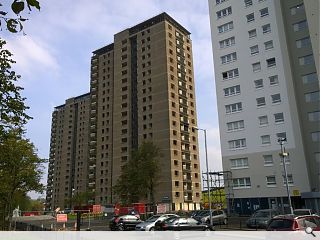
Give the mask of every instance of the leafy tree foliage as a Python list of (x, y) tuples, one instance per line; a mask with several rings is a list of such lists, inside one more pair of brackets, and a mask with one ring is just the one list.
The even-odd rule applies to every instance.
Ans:
[[(6, 11), (1, 9), (5, 7), (0, 2), (0, 26), (6, 26), (7, 30), (11, 32), (12, 33), (17, 33), (22, 31), (23, 29), (23, 25), (22, 23), (28, 19), (25, 18), (21, 15), (27, 10), (32, 11), (32, 9), (35, 9), (40, 10), (40, 3), (36, 0), (14, 0), (11, 5), (10, 11)], [(10, 16), (14, 15), (14, 17)]]
[(7, 137), (0, 145), (0, 209), (4, 210), (1, 220), (3, 223), (5, 219), (12, 214), (13, 205), (14, 198), (17, 193), (24, 194), (30, 191), (43, 192), (44, 186), (40, 181), (43, 174), (43, 164), (47, 161), (38, 157), (34, 145), (29, 140), (23, 139), (18, 135), (13, 132), (10, 132)]
[(75, 206), (79, 207), (81, 206), (88, 205), (88, 201), (94, 196), (94, 193), (89, 191), (85, 192), (75, 192), (72, 197), (73, 198), (67, 199), (67, 201), (66, 202), (70, 204), (70, 207), (75, 207)]
[(15, 85), (20, 77), (19, 75), (16, 75), (15, 71), (11, 70), (11, 65), (15, 63), (15, 61), (11, 59), (12, 55), (8, 50), (4, 49), (5, 41), (0, 39), (0, 142), (6, 133), (13, 129), (19, 129), (21, 132), (22, 126), (28, 122), (26, 121), (32, 118), (24, 112), (29, 108), (24, 104), (25, 99), (21, 96), (20, 92), (24, 89), (22, 87)]
[(130, 204), (141, 200), (147, 197), (150, 203), (154, 203), (154, 188), (157, 182), (159, 175), (159, 165), (160, 149), (151, 142), (143, 142), (137, 150), (133, 151), (132, 155), (132, 159), (125, 164), (123, 168), (122, 172), (114, 188), (114, 192), (120, 199), (123, 204)]

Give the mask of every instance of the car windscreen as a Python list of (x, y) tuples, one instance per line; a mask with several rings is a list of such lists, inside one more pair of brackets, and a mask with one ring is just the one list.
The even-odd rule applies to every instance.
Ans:
[(295, 211), (294, 209), (294, 214), (298, 216), (309, 215), (310, 215), (310, 212), (306, 210), (297, 210)]
[(254, 213), (253, 217), (261, 217), (265, 218), (270, 216), (270, 213), (268, 212), (263, 211), (259, 211), (255, 213)]
[(153, 222), (158, 221), (156, 220), (160, 217), (158, 216), (154, 216), (150, 217), (150, 218), (145, 221), (147, 222)]
[(293, 220), (287, 219), (273, 219), (270, 223), (268, 227), (268, 229), (289, 229), (291, 228), (293, 224)]

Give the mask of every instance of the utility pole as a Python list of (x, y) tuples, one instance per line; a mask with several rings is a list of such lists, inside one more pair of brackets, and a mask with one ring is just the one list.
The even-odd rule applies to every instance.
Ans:
[(279, 138), (278, 141), (281, 147), (281, 153), (279, 154), (282, 160), (283, 165), (284, 169), (286, 189), (287, 191), (288, 201), (290, 209), (290, 214), (293, 214), (293, 209), (291, 199), (289, 186), (288, 181), (288, 177), (286, 165), (286, 157), (290, 154), (284, 151), (286, 150), (283, 147), (283, 142), (284, 142), (288, 139), (284, 138)]

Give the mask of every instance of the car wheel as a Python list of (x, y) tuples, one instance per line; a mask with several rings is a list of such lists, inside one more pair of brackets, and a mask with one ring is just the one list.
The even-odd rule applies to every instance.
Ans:
[(148, 230), (151, 231), (155, 231), (155, 229), (156, 228), (152, 227)]
[(118, 226), (118, 230), (120, 231), (124, 231), (124, 226), (122, 224)]

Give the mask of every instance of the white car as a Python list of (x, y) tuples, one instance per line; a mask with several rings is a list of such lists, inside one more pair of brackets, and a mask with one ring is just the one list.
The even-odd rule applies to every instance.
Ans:
[(161, 215), (154, 215), (145, 221), (137, 225), (136, 224), (135, 230), (138, 231), (154, 231), (155, 229), (155, 223), (160, 220), (161, 221), (162, 221), (169, 218), (174, 217), (179, 217), (178, 215), (172, 214), (165, 214)]

